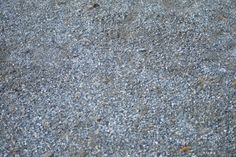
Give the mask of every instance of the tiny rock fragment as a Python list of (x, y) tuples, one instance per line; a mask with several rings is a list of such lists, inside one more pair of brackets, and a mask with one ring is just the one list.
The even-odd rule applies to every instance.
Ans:
[(89, 5), (88, 8), (90, 10), (96, 8), (98, 8), (100, 5), (96, 3)]
[(137, 50), (140, 52), (146, 52), (147, 50), (148, 49), (142, 48)]
[(233, 87), (236, 88), (236, 80), (233, 80), (232, 83)]
[(180, 152), (186, 152), (190, 150), (191, 150), (191, 146), (181, 146), (179, 149)]
[(84, 46), (88, 46), (92, 43), (91, 42), (89, 39), (85, 38), (82, 39), (78, 41)]
[(102, 119), (101, 118), (97, 118), (97, 122), (101, 122)]
[(86, 151), (82, 149), (79, 153), (79, 157), (86, 157)]
[(42, 156), (43, 157), (54, 157), (53, 153), (49, 152), (45, 152)]
[(217, 18), (220, 20), (224, 20), (228, 18), (227, 17), (223, 15), (219, 15)]

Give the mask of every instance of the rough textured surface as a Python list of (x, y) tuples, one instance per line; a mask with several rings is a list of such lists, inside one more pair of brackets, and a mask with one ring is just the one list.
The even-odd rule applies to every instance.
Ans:
[(187, 156), (231, 157), (236, 156), (236, 0), (130, 0), (102, 0), (98, 1), (76, 0), (0, 0), (0, 111), (1, 126), (0, 131), (0, 156), (103, 156), (115, 157), (124, 156)]

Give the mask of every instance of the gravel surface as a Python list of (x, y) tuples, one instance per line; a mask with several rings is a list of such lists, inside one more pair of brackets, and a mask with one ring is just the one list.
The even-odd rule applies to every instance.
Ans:
[(190, 157), (236, 157), (236, 0), (98, 0), (4, 0), (0, 1), (0, 117), (1, 122), (0, 133), (0, 156), (33, 157), (41, 156), (46, 157), (72, 156), (79, 157), (91, 156), (106, 157), (137, 157), (141, 156), (154, 157), (173, 157), (177, 156)]

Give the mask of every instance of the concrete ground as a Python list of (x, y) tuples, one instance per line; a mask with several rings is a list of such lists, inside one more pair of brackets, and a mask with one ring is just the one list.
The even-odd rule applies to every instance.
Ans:
[(87, 157), (128, 157), (174, 157), (178, 156), (189, 157), (236, 157), (236, 0), (103, 0), (0, 0), (0, 147), (0, 156), (5, 157), (11, 156), (26, 157), (59, 157), (64, 156)]

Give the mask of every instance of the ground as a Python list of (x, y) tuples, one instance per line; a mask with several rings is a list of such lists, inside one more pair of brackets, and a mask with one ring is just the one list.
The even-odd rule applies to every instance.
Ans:
[(200, 157), (236, 157), (236, 0), (230, 0), (98, 0), (36, 0), (0, 0), (0, 118), (1, 122), (0, 133), (0, 156), (36, 156), (78, 156), (83, 157), (88, 156), (115, 157), (132, 156), (163, 157), (187, 156)]

